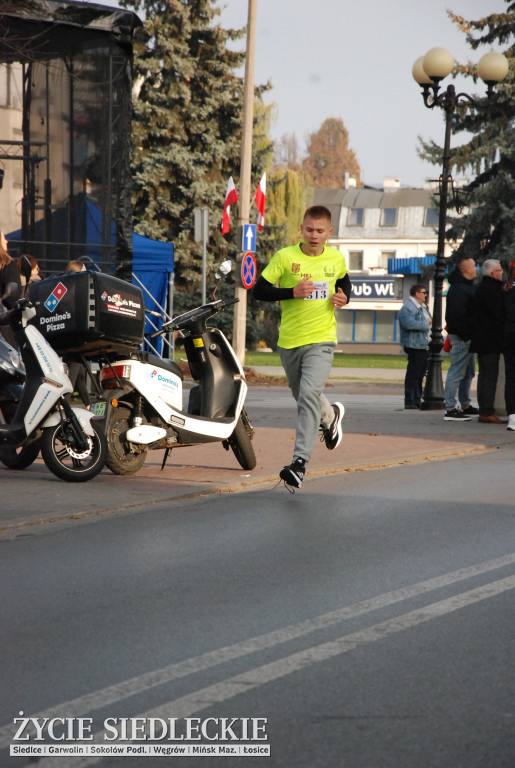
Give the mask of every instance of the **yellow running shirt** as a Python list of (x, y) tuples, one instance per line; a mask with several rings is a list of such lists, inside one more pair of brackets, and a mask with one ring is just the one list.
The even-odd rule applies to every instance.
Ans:
[(327, 342), (337, 342), (335, 313), (329, 297), (335, 292), (335, 281), (344, 277), (347, 272), (345, 256), (342, 252), (326, 245), (321, 256), (309, 256), (303, 253), (299, 244), (279, 250), (273, 257), (261, 275), (272, 285), (278, 282), (281, 288), (292, 288), (306, 276), (315, 283), (315, 288), (311, 296), (305, 299), (288, 299), (282, 301), (282, 312), (278, 344), (283, 348), (291, 348), (311, 344)]

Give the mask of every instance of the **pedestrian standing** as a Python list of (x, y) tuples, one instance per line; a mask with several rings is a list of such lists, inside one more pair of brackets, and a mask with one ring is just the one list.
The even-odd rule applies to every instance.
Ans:
[(35, 258), (28, 254), (23, 254), (17, 261), (18, 270), (19, 270), (23, 296), (28, 295), (29, 287), (32, 283), (42, 280), (39, 273), (39, 264)]
[[(14, 304), (21, 294), (21, 284), (19, 271), (16, 263), (11, 257), (8, 252), (8, 242), (3, 232), (0, 231), (0, 298), (4, 295), (6, 288), (9, 283), (15, 283), (17, 287), (16, 291), (10, 297), (5, 299), (4, 304), (6, 308), (11, 308)], [(17, 347), (17, 342), (13, 331), (7, 326), (1, 326), (0, 332), (8, 343), (15, 348)]]
[(515, 286), (515, 259), (509, 265), (507, 282), (504, 287), (503, 295), (504, 315), (504, 321), (503, 344), (502, 348), (505, 365), (505, 399), (506, 409), (508, 416), (508, 430), (515, 431)]
[[(478, 269), (473, 258), (462, 256), (457, 262), (456, 267), (449, 276), (450, 287), (447, 294), (446, 309), (446, 323), (451, 347), (450, 352), (451, 363), (446, 378), (444, 393), (445, 414), (444, 421), (459, 421), (470, 420), (471, 416), (479, 413), (478, 409), (471, 404), (470, 391), (472, 381), (475, 375), (475, 354), (470, 352), (472, 329), (472, 302), (475, 291), (474, 280)], [(458, 399), (461, 407), (457, 407)]]
[(502, 281), (503, 270), (499, 260), (487, 259), (482, 266), (483, 276), (476, 290), (472, 304), (473, 317), (471, 350), (477, 353), (478, 365), (478, 373), (477, 394), (479, 410), (479, 416), (478, 421), (482, 423), (496, 424), (507, 423), (495, 413), (495, 398), (503, 336), (503, 285)]
[(424, 284), (416, 284), (410, 287), (410, 296), (401, 309), (399, 314), (400, 342), (408, 358), (404, 386), (404, 406), (407, 410), (420, 408), (422, 394), (423, 380), (426, 373), (430, 353), (428, 348), (429, 332), (432, 321), (425, 304), (427, 293)]
[(331, 404), (323, 393), (331, 368), (337, 340), (335, 310), (346, 306), (350, 296), (351, 286), (344, 253), (325, 244), (333, 231), (330, 212), (325, 206), (312, 206), (306, 210), (301, 227), (302, 239), (298, 244), (281, 249), (272, 258), (253, 288), (255, 298), (265, 301), (282, 301), (282, 307), (278, 347), (281, 361), (286, 373), (290, 389), (297, 403), (297, 421), (292, 463), (281, 470), (279, 476), (290, 489), (300, 488), (320, 429), (326, 446), (331, 451), (341, 443), (344, 406), (338, 402)]

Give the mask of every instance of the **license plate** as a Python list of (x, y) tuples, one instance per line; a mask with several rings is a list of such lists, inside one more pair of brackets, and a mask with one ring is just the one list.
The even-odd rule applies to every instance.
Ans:
[(92, 409), (95, 416), (102, 417), (105, 415), (107, 402), (103, 401), (99, 401), (99, 402), (94, 403)]

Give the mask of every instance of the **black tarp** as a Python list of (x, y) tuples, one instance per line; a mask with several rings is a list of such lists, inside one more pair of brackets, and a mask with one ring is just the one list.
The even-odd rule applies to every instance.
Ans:
[[(100, 244), (102, 270), (129, 279), (132, 269), (132, 219), (130, 167), (132, 34), (140, 21), (133, 12), (85, 2), (61, 2), (57, 0), (0, 0), (0, 67), (19, 61), (23, 66), (23, 109), (20, 117), (23, 139), (24, 188), (21, 209), (21, 250), (36, 257), (45, 271), (52, 272), (58, 267), (54, 260), (66, 261), (84, 254), (84, 242), (86, 206), (78, 204), (84, 195), (100, 210), (103, 223)], [(65, 237), (58, 242), (51, 231), (56, 212), (65, 224)], [(111, 221), (115, 223), (115, 242), (113, 246), (111, 234)]]

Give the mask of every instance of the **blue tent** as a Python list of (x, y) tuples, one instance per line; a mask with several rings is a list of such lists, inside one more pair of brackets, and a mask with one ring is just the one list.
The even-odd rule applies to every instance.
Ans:
[[(166, 309), (167, 301), (168, 277), (174, 270), (174, 246), (170, 243), (155, 240), (133, 233), (133, 272), (139, 279), (160, 306)], [(152, 307), (150, 298), (145, 294), (145, 304), (150, 309), (157, 309), (157, 307)]]
[[(155, 240), (133, 233), (133, 273), (144, 286), (143, 293), (144, 302), (147, 309), (159, 311), (159, 307), (167, 310), (169, 302), (168, 292), (170, 288), (170, 276), (174, 270), (174, 248), (173, 244)], [(161, 328), (162, 322), (160, 318), (153, 317), (152, 321), (156, 327)], [(145, 328), (145, 334), (152, 333), (154, 329), (147, 320)], [(162, 341), (158, 338), (159, 344), (152, 343), (158, 350), (162, 352)], [(133, 283), (140, 284), (133, 277)]]

